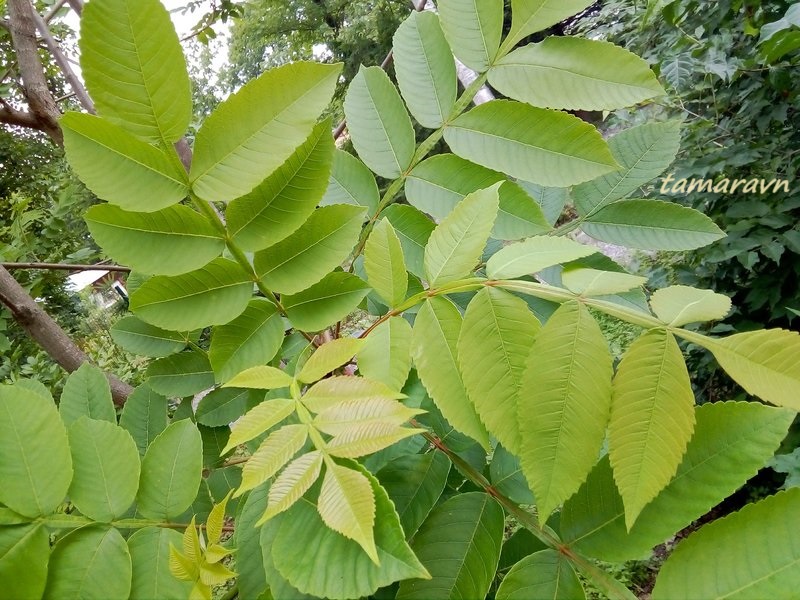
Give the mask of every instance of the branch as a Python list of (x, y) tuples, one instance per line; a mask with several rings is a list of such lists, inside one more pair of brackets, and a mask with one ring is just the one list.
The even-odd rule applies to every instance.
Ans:
[(40, 124), (36, 117), (32, 114), (28, 112), (18, 110), (12, 107), (0, 98), (0, 123), (35, 129), (41, 129)]
[(67, 0), (70, 6), (75, 12), (79, 16), (81, 16), (83, 8), (83, 0)]
[(56, 270), (63, 270), (81, 272), (79, 271), (101, 270), (117, 272), (130, 272), (131, 268), (123, 266), (111, 264), (80, 264), (58, 263), (28, 262), (21, 262), (15, 263), (0, 263), (0, 266), (8, 270), (23, 269)]
[[(88, 357), (47, 313), (42, 310), (5, 268), (0, 267), (0, 300), (10, 311), (16, 322), (57, 362), (68, 372), (76, 371), (84, 362), (90, 362)], [(107, 374), (115, 404), (121, 407), (134, 388), (113, 375)]]

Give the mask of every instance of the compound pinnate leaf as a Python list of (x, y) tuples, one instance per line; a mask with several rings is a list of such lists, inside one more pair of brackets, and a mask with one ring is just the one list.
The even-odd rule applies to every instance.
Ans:
[(626, 525), (630, 529), (643, 508), (668, 484), (675, 474), (694, 430), (694, 394), (681, 350), (671, 333), (659, 329), (649, 331), (632, 344), (620, 362), (613, 383), (611, 416), (609, 426), (609, 454), (615, 478), (626, 508)]
[(9, 577), (4, 581), (3, 598), (14, 599), (41, 598), (46, 582), (50, 547), (48, 531), (42, 523), (19, 525), (0, 528), (0, 573), (13, 573), (14, 577)]
[(412, 327), (402, 316), (395, 316), (382, 323), (371, 332), (359, 354), (358, 361), (359, 371), (365, 376), (371, 379), (383, 382), (392, 389), (400, 390), (408, 377), (411, 366)]
[(537, 500), (540, 522), (544, 523), (554, 509), (575, 492), (586, 478), (597, 459), (605, 436), (611, 405), (612, 360), (603, 334), (586, 307), (575, 302), (568, 302), (560, 307), (550, 318), (535, 339), (522, 380), (519, 414), (522, 442), (521, 465)]
[(158, 358), (164, 357), (179, 352), (185, 348), (187, 344), (186, 337), (178, 332), (168, 331), (149, 324), (134, 316), (127, 316), (116, 322), (110, 331), (111, 336), (115, 343), (126, 351), (143, 356)]
[(227, 444), (221, 453), (223, 455), (236, 446), (252, 439), (276, 425), (293, 413), (295, 409), (295, 401), (287, 399), (274, 399), (263, 402), (249, 411), (231, 427), (231, 434)]
[(512, 22), (508, 37), (503, 47), (512, 47), (524, 38), (530, 35), (563, 21), (567, 18), (580, 12), (593, 3), (589, 0), (512, 0), (511, 4), (512, 10)]
[(729, 312), (731, 308), (731, 298), (708, 290), (703, 290), (681, 285), (676, 285), (657, 290), (651, 297), (650, 304), (653, 311), (662, 322), (673, 327), (679, 327), (691, 323), (723, 319)]
[(341, 70), (341, 65), (304, 62), (296, 62), (268, 71), (247, 84), (221, 104), (205, 121), (197, 133), (190, 175), (193, 193), (205, 200), (226, 202), (247, 194), (287, 160), (312, 132), (318, 116), (329, 103)]
[(137, 510), (145, 517), (164, 520), (181, 515), (192, 503), (195, 498), (202, 474), (202, 439), (197, 427), (188, 418), (173, 423), (157, 436), (148, 448), (142, 461), (141, 475), (137, 499)]
[(594, 254), (597, 250), (589, 246), (581, 244), (570, 239), (559, 237), (542, 236), (532, 238), (504, 247), (492, 256), (487, 263), (486, 270), (487, 276), (493, 279), (511, 279), (522, 276), (530, 275), (552, 266), (567, 263)]
[(303, 455), (291, 462), (280, 474), (270, 486), (267, 509), (256, 525), (262, 524), (277, 515), (291, 508), (318, 479), (323, 461), (323, 454), (319, 451), (314, 451)]
[(167, 415), (168, 399), (152, 390), (149, 385), (145, 383), (135, 389), (133, 393), (128, 397), (121, 414), (119, 424), (130, 433), (136, 444), (140, 455), (144, 455), (148, 446), (168, 425), (168, 419)]
[(524, 558), (514, 565), (504, 578), (497, 591), (496, 600), (529, 600), (533, 598), (544, 598), (556, 600), (582, 600), (586, 597), (583, 587), (577, 575), (568, 560), (562, 555), (551, 549), (546, 549), (534, 553)]
[(64, 501), (73, 473), (66, 430), (52, 401), (34, 392), (16, 386), (0, 385), (0, 456), (6, 457), (0, 464), (0, 479), (4, 483), (0, 488), (0, 502), (17, 513), (31, 518), (49, 514)]
[(268, 436), (261, 444), (256, 452), (249, 458), (244, 467), (242, 475), (242, 483), (233, 497), (238, 497), (245, 492), (258, 486), (272, 477), (301, 450), (308, 436), (308, 428), (304, 425), (286, 425)]
[(310, 357), (297, 376), (298, 380), (307, 383), (311, 383), (323, 378), (327, 374), (349, 362), (359, 351), (364, 344), (364, 340), (353, 338), (343, 338), (333, 340), (320, 346)]
[(302, 331), (320, 331), (349, 315), (369, 293), (371, 288), (362, 280), (358, 277), (349, 273), (337, 271), (329, 274), (312, 286), (296, 294), (283, 296), (282, 301), (289, 319), (296, 328)]
[(439, 0), (438, 7), (444, 33), (456, 57), (469, 68), (480, 73), (485, 72), (496, 58), (502, 36), (503, 16), (503, 0)]
[(332, 169), (328, 186), (320, 203), (321, 206), (336, 204), (349, 204), (366, 208), (371, 216), (376, 213), (380, 199), (379, 190), (374, 176), (367, 166), (356, 157), (342, 150), (336, 149), (334, 153)]
[(366, 243), (364, 251), (364, 265), (370, 286), (392, 307), (399, 305), (405, 298), (408, 286), (408, 277), (401, 243), (390, 222), (384, 219), (378, 222), (373, 229)]
[(155, 598), (166, 600), (182, 600), (188, 597), (192, 585), (188, 582), (179, 580), (170, 573), (169, 564), (169, 553), (170, 545), (179, 547), (181, 543), (181, 535), (176, 531), (164, 528), (152, 527), (147, 527), (137, 531), (131, 535), (127, 542), (132, 564), (132, 578), (130, 600), (151, 600)]
[(81, 417), (86, 416), (93, 419), (105, 420), (116, 424), (116, 411), (113, 404), (109, 383), (104, 373), (97, 367), (87, 362), (83, 364), (67, 378), (59, 403), (59, 412), (64, 423), (68, 426)]
[(100, 115), (147, 142), (168, 144), (179, 140), (187, 130), (192, 116), (192, 101), (189, 78), (182, 49), (168, 13), (161, 3), (154, 0), (106, 0), (86, 8), (81, 18), (80, 61), (83, 76)]

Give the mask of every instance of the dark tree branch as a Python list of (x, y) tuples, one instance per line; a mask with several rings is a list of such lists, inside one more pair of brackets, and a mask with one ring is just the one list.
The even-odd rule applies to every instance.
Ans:
[(0, 266), (8, 270), (25, 269), (48, 270), (58, 270), (73, 271), (77, 272), (95, 270), (101, 270), (127, 273), (131, 271), (131, 267), (111, 264), (79, 264), (57, 263), (29, 262), (19, 262), (15, 263), (0, 263)]
[(0, 123), (35, 129), (40, 129), (40, 124), (34, 115), (28, 112), (18, 110), (10, 106), (0, 98)]
[[(23, 288), (16, 281), (5, 268), (0, 267), (0, 300), (11, 312), (15, 320), (48, 354), (52, 358), (66, 370), (72, 372), (76, 370), (85, 362), (90, 362), (88, 357), (47, 313), (43, 311)], [(110, 374), (106, 374), (110, 384), (113, 398), (116, 406), (122, 406), (133, 390), (131, 386)]]
[(70, 6), (75, 12), (79, 16), (81, 16), (83, 8), (83, 0), (67, 0)]

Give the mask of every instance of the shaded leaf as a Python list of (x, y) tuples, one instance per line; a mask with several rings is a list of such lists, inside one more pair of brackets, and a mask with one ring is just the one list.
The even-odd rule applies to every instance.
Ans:
[(86, 416), (93, 419), (105, 420), (116, 424), (116, 411), (113, 404), (109, 383), (104, 373), (97, 367), (87, 362), (83, 364), (67, 378), (59, 403), (59, 412), (64, 423), (68, 426), (81, 417)]
[(283, 296), (282, 303), (292, 324), (301, 331), (320, 331), (344, 318), (352, 312), (371, 289), (357, 276), (344, 272), (333, 272), (325, 276), (322, 280), (303, 291), (296, 294)]

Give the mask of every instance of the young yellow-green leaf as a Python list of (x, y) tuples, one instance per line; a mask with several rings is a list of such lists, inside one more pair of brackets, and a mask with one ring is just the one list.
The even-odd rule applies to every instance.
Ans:
[(586, 307), (576, 302), (569, 302), (562, 305), (550, 318), (537, 336), (530, 351), (520, 393), (519, 419), (522, 442), (521, 465), (536, 498), (540, 523), (544, 523), (555, 508), (572, 495), (586, 478), (596, 461), (603, 443), (611, 405), (612, 358), (602, 332)]
[(513, 453), (519, 455), (521, 448), (519, 406), (524, 399), (519, 396), (522, 377), (528, 355), (541, 326), (528, 307), (525, 301), (505, 291), (486, 287), (479, 291), (470, 302), (466, 310), (458, 342), (458, 360), (465, 388), (481, 419), (491, 434)]
[(2, 385), (0, 389), (0, 456), (5, 457), (0, 463), (0, 502), (17, 513), (31, 518), (46, 515), (54, 511), (63, 501), (73, 475), (73, 471), (66, 430), (52, 401), (36, 393), (17, 386)]
[(443, 32), (437, 15), (429, 11), (418, 12), (414, 11), (399, 27), (393, 38), (393, 56), (398, 85), (411, 113), (422, 126), (432, 129), (437, 129), (450, 117), (456, 98), (458, 84), (453, 56)]
[(284, 163), (307, 138), (312, 131), (319, 115), (329, 103), (341, 70), (341, 65), (304, 62), (295, 62), (266, 72), (248, 83), (219, 106), (205, 121), (197, 133), (190, 175), (193, 193), (205, 200), (227, 202), (246, 194)]
[(657, 177), (672, 163), (679, 149), (681, 137), (679, 120), (659, 123), (649, 123), (622, 131), (608, 140), (608, 146), (615, 160), (623, 168), (577, 186), (571, 191), (576, 208), (581, 216), (588, 216), (614, 201), (625, 197)]
[(41, 598), (47, 580), (47, 565), (49, 558), (50, 547), (49, 542), (49, 533), (43, 524), (37, 523), (0, 528), (0, 572), (15, 575), (4, 580), (3, 585), (3, 591), (4, 597), (9, 599), (24, 598)]
[(598, 240), (628, 247), (649, 250), (691, 250), (708, 245), (725, 237), (725, 233), (709, 218), (696, 210), (673, 203), (653, 200), (621, 200), (610, 204), (594, 213), (582, 223), (581, 228), (586, 234)]
[(87, 600), (127, 600), (130, 594), (132, 569), (131, 558), (126, 542), (118, 530), (112, 527), (104, 528), (95, 526), (78, 529), (61, 538), (52, 550), (48, 567), (48, 582), (42, 599), (51, 600), (59, 600), (67, 598), (79, 598)]
[(208, 546), (219, 543), (223, 528), (226, 508), (227, 504), (232, 492), (231, 489), (220, 503), (215, 504), (213, 508), (210, 512), (206, 524), (206, 540)]
[(717, 339), (699, 335), (692, 335), (691, 341), (700, 345), (711, 351), (724, 370), (749, 393), (757, 396), (773, 404), (800, 410), (800, 363), (797, 359), (800, 348), (800, 333), (779, 329), (771, 329), (737, 334), (725, 338)]
[(568, 560), (561, 554), (551, 549), (546, 549), (530, 554), (515, 564), (503, 579), (496, 595), (496, 600), (530, 600), (534, 598), (545, 598), (555, 600), (585, 600), (585, 593), (580, 580)]
[(364, 344), (364, 340), (353, 338), (342, 338), (333, 340), (322, 345), (312, 354), (297, 376), (298, 380), (305, 383), (311, 383), (323, 378), (327, 374), (349, 362)]
[(357, 458), (380, 451), (406, 438), (425, 431), (421, 429), (415, 429), (403, 428), (390, 422), (374, 421), (359, 422), (352, 422), (349, 427), (344, 427), (341, 432), (329, 441), (327, 445), (328, 452), (333, 456), (344, 458)]
[(475, 439), (485, 448), (489, 448), (488, 434), (467, 394), (458, 365), (457, 343), (462, 325), (462, 317), (453, 303), (442, 297), (432, 297), (425, 302), (418, 312), (415, 322), (412, 339), (412, 353), (419, 376), (429, 394), (445, 418), (456, 430)]
[(159, 358), (182, 351), (187, 345), (186, 336), (180, 333), (166, 330), (148, 324), (134, 316), (127, 316), (116, 322), (109, 332), (115, 343), (126, 351), (143, 356)]
[(358, 354), (358, 365), (360, 373), (369, 378), (383, 382), (392, 389), (400, 390), (407, 379), (411, 366), (412, 327), (402, 316), (395, 316), (382, 323), (372, 331), (366, 339), (363, 347)]
[(486, 270), (488, 277), (492, 279), (511, 279), (522, 276), (530, 275), (552, 266), (569, 262), (588, 256), (597, 252), (596, 248), (581, 244), (570, 239), (559, 237), (542, 236), (532, 238), (504, 247), (492, 256), (487, 263)]
[(541, 42), (520, 48), (497, 61), (489, 72), (489, 81), (493, 87), (506, 96), (537, 106), (547, 108), (577, 110), (612, 110), (634, 105), (665, 93), (646, 61), (625, 49), (608, 42), (575, 37), (549, 36)]
[[(173, 544), (170, 544), (169, 553), (169, 568), (172, 575), (179, 580), (193, 582), (199, 577), (199, 568), (197, 564), (186, 556), (179, 552)], [(190, 598), (194, 599), (194, 589), (192, 589), (192, 594)], [(194, 527), (194, 517), (193, 517), (191, 526)]]
[(401, 244), (389, 220), (382, 219), (375, 225), (366, 243), (364, 251), (364, 266), (367, 273), (368, 283), (391, 307), (395, 307), (405, 300), (408, 284), (408, 277)]
[(285, 294), (295, 294), (320, 281), (324, 276), (342, 263), (348, 256), (358, 240), (363, 220), (364, 208), (345, 205), (333, 205), (317, 209), (301, 227), (291, 235), (274, 245), (257, 253), (254, 262), (256, 272), (269, 289)]
[(139, 454), (135, 442), (126, 430), (112, 423), (81, 417), (70, 426), (68, 431), (74, 474), (68, 493), (71, 501), (81, 513), (95, 521), (109, 522), (124, 515), (135, 499), (139, 484), (140, 464)]
[(723, 319), (729, 312), (731, 308), (731, 301), (729, 297), (714, 292), (710, 290), (703, 290), (681, 285), (677, 285), (658, 290), (651, 296), (650, 303), (652, 310), (663, 323), (675, 327), (680, 327), (689, 323), (702, 322)]
[(496, 58), (502, 36), (503, 18), (503, 0), (441, 0), (437, 3), (444, 33), (456, 57), (468, 67), (479, 73), (485, 72)]
[(275, 475), (304, 445), (308, 435), (308, 429), (306, 425), (287, 425), (272, 433), (262, 442), (258, 449), (248, 460), (243, 468), (242, 483), (234, 495), (235, 498), (260, 485)]
[(156, 276), (147, 280), (130, 296), (131, 310), (150, 324), (173, 331), (191, 331), (211, 325), (221, 325), (230, 322), (244, 311), (252, 295), (253, 283), (252, 276), (236, 263), (226, 258), (218, 258), (199, 270), (174, 277)]
[(371, 288), (360, 278), (347, 272), (336, 271), (328, 274), (322, 280), (308, 288), (296, 294), (290, 295), (284, 295), (281, 299), (289, 319), (295, 328), (305, 332), (320, 331), (349, 315), (369, 293)]
[(512, 21), (511, 28), (504, 43), (504, 47), (511, 48), (524, 38), (558, 23), (582, 11), (588, 6), (592, 4), (592, 0), (512, 0), (511, 4), (512, 10)]
[(185, 556), (194, 563), (199, 565), (202, 555), (202, 547), (199, 534), (195, 523), (196, 516), (193, 516), (190, 523), (186, 528), (182, 537), (182, 548)]
[(338, 465), (332, 461), (328, 461), (317, 505), (319, 514), (326, 525), (342, 535), (357, 542), (375, 564), (380, 564), (373, 532), (376, 511), (375, 500), (369, 480), (360, 472)]
[(490, 187), (470, 194), (438, 225), (431, 235), (425, 248), (424, 266), (427, 278), (431, 287), (454, 281), (469, 275), (478, 263), (491, 231), (497, 214), (499, 203), (499, 183)]
[(201, 564), (199, 574), (200, 582), (208, 587), (209, 595), (210, 598), (211, 587), (223, 584), (228, 580), (236, 576), (236, 573), (228, 569), (225, 565), (218, 563), (212, 563), (206, 562), (205, 564)]
[(264, 298), (255, 298), (249, 301), (248, 306), (241, 315), (229, 323), (215, 328), (213, 332), (209, 354), (209, 359), (215, 373), (217, 382), (226, 382), (245, 369), (266, 364), (276, 355), (284, 339), (284, 326), (281, 316), (272, 302)]
[(235, 243), (247, 250), (259, 250), (275, 244), (297, 230), (310, 216), (325, 192), (330, 171), (334, 148), (330, 120), (326, 119), (318, 124), (305, 142), (294, 151), (292, 155), (269, 176), (248, 194), (232, 201), (226, 211), (227, 228)]
[(678, 598), (764, 598), (789, 600), (796, 597), (800, 579), (800, 548), (797, 543), (796, 527), (793, 520), (800, 510), (800, 489), (793, 488), (744, 507), (739, 511), (706, 525), (680, 543), (664, 564), (657, 579), (653, 594), (654, 600), (670, 600)]
[(609, 454), (615, 478), (626, 508), (626, 523), (629, 530), (643, 508), (666, 486), (676, 473), (694, 429), (694, 396), (682, 352), (671, 333), (656, 329), (646, 333), (631, 345), (619, 365), (613, 382), (611, 416), (609, 426)]
[(118, 262), (143, 273), (155, 275), (176, 275), (200, 268), (221, 254), (225, 246), (224, 237), (205, 217), (188, 207), (180, 205), (168, 207), (159, 211), (143, 213), (126, 211), (109, 203), (92, 206), (86, 213), (85, 220), (93, 237), (106, 253)]
[(196, 351), (190, 351), (176, 354), (156, 360), (149, 365), (146, 372), (148, 383), (154, 391), (167, 397), (183, 397), (190, 396), (214, 387), (214, 376), (211, 366), (205, 353)]
[(356, 426), (362, 427), (372, 424), (384, 424), (398, 426), (402, 425), (415, 416), (423, 413), (424, 411), (407, 407), (403, 404), (393, 399), (376, 397), (365, 400), (363, 399), (345, 400), (338, 404), (329, 407), (319, 413), (313, 422), (314, 427), (321, 431), (330, 435), (338, 435)]
[(400, 176), (410, 165), (416, 148), (414, 128), (399, 93), (384, 70), (377, 66), (369, 67), (362, 66), (350, 84), (345, 98), (344, 109), (353, 145), (362, 161), (374, 172), (385, 178), (394, 179)]
[(357, 400), (366, 402), (374, 398), (383, 398), (393, 400), (405, 398), (403, 394), (393, 390), (380, 381), (374, 381), (363, 377), (339, 376), (325, 379), (318, 382), (311, 387), (302, 398), (303, 403), (310, 411), (318, 413), (343, 401), (352, 400)]
[(164, 152), (138, 139), (123, 129), (98, 117), (82, 113), (70, 112), (61, 117), (60, 124), (64, 134), (64, 145), (68, 161), (83, 183), (98, 197), (129, 211), (153, 212), (176, 204), (188, 195), (189, 190), (186, 181), (186, 173), (178, 170)]
[(227, 382), (223, 387), (232, 387), (254, 389), (263, 389), (265, 390), (278, 389), (290, 386), (294, 379), (284, 371), (280, 369), (265, 365), (250, 368), (241, 372)]
[(348, 204), (367, 208), (369, 215), (375, 215), (380, 199), (379, 190), (374, 176), (367, 166), (356, 157), (342, 150), (336, 149), (334, 153), (332, 169), (328, 186), (320, 203), (321, 206), (336, 204)]
[(173, 530), (157, 527), (147, 527), (138, 530), (129, 537), (127, 543), (131, 557), (132, 567), (132, 579), (130, 600), (151, 600), (155, 598), (187, 598), (192, 585), (179, 580), (170, 573), (169, 563), (170, 553), (170, 545), (177, 545), (181, 543), (181, 537), (179, 533)]
[(59, 412), (64, 423), (68, 426), (81, 417), (86, 416), (92, 419), (103, 420), (116, 424), (116, 412), (107, 378), (99, 368), (87, 362), (83, 364), (75, 371), (69, 375), (63, 389), (59, 404)]
[[(446, 126), (444, 136), (447, 143), (455, 154), (485, 167), (504, 172), (516, 178), (547, 186), (564, 187), (587, 181), (616, 170), (618, 166), (604, 140), (595, 128), (578, 118), (559, 111), (539, 108), (510, 100), (495, 100), (481, 105), (462, 115)], [(535, 128), (530, 128), (529, 123), (537, 123)]]
[(80, 60), (82, 74), (99, 114), (147, 142), (168, 144), (177, 141), (185, 134), (192, 116), (192, 101), (190, 83), (182, 48), (167, 11), (161, 3), (155, 0), (106, 0), (86, 7), (81, 19)]
[(628, 291), (643, 285), (647, 282), (647, 278), (631, 275), (627, 273), (606, 271), (577, 267), (563, 270), (562, 281), (565, 287), (576, 294), (587, 297), (615, 294)]
[(290, 463), (270, 486), (267, 509), (256, 525), (260, 525), (276, 515), (288, 509), (303, 496), (308, 489), (313, 485), (319, 476), (324, 455), (319, 451), (314, 451), (301, 456)]
[(147, 518), (165, 520), (181, 515), (191, 504), (195, 497), (202, 478), (202, 438), (195, 424), (188, 418), (173, 423), (157, 436), (148, 448), (142, 461), (141, 475), (137, 499), (137, 511)]
[(233, 448), (256, 437), (282, 421), (294, 412), (295, 404), (293, 400), (285, 399), (273, 399), (261, 403), (249, 411), (244, 416), (231, 426), (231, 434), (227, 444), (220, 454), (223, 455)]
[(393, 226), (402, 246), (408, 271), (417, 277), (424, 278), (424, 254), (426, 245), (435, 227), (434, 223), (420, 211), (411, 206), (406, 205), (392, 204), (382, 214)]

